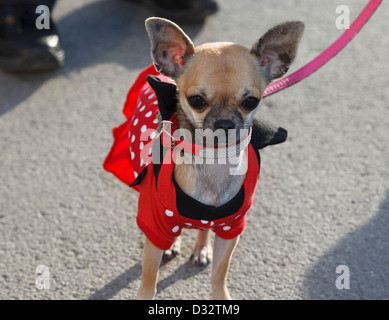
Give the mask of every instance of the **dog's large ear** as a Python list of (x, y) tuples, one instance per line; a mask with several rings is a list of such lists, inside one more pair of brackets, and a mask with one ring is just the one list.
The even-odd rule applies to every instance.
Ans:
[(151, 43), (151, 55), (154, 64), (158, 72), (170, 77), (176, 77), (180, 68), (184, 65), (187, 58), (194, 53), (194, 46), (190, 38), (183, 32), (181, 28), (174, 23), (166, 19), (158, 18), (153, 17), (146, 20), (146, 27)]
[(286, 22), (276, 26), (267, 31), (257, 42), (255, 42), (252, 48), (251, 53), (258, 57), (261, 67), (262, 67), (269, 82), (284, 75), (288, 71), (289, 67), (295, 58), (297, 51), (304, 29), (304, 23), (297, 21), (290, 22)]

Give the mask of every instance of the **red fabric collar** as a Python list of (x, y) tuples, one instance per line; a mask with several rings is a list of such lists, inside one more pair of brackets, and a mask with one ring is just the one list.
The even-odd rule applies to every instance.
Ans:
[(177, 148), (201, 157), (204, 158), (216, 158), (219, 156), (227, 156), (234, 153), (236, 155), (238, 151), (242, 151), (246, 149), (251, 141), (251, 137), (252, 129), (250, 128), (248, 133), (245, 138), (238, 143), (224, 147), (215, 148), (211, 147), (204, 147), (203, 145), (195, 144), (191, 142), (181, 139), (174, 138), (174, 133), (178, 128), (178, 120), (175, 114), (169, 121), (161, 120), (159, 125), (157, 129), (159, 135), (162, 135), (161, 139), (163, 147), (172, 148)]

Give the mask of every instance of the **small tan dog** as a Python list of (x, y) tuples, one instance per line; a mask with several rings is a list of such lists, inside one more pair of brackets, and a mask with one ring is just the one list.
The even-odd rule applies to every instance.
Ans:
[[(295, 21), (280, 24), (266, 32), (253, 46), (251, 50), (235, 43), (208, 43), (195, 47), (187, 35), (175, 24), (165, 19), (149, 17), (146, 21), (146, 28), (151, 41), (151, 54), (155, 67), (161, 74), (173, 78), (177, 85), (177, 108), (176, 115), (179, 128), (186, 130), (194, 135), (199, 133), (197, 129), (223, 130), (230, 136), (230, 130), (247, 130), (253, 126), (253, 118), (265, 89), (271, 81), (284, 75), (295, 58), (298, 46), (304, 30), (304, 23)], [(201, 211), (202, 206), (208, 206), (216, 214), (210, 218), (200, 214), (197, 220), (183, 213), (186, 227), (200, 229), (192, 258), (197, 264), (205, 264), (210, 261), (209, 230), (215, 231), (212, 262), (212, 289), (214, 299), (231, 299), (226, 284), (231, 257), (244, 226), (245, 214), (251, 205), (259, 170), (259, 157), (258, 148), (278, 142), (269, 141), (261, 146), (251, 141), (250, 147), (244, 145), (238, 152), (238, 164), (233, 164), (246, 168), (242, 174), (231, 174), (232, 163), (194, 163), (193, 158), (199, 156), (185, 151), (175, 153), (174, 169), (171, 175), (175, 185), (194, 207)], [(142, 282), (139, 294), (139, 299), (154, 299), (156, 292), (159, 266), (164, 253), (163, 246), (157, 246), (155, 238), (147, 237), (144, 249)], [(249, 203), (241, 203), (226, 216), (221, 212), (231, 204), (236, 197)], [(142, 181), (140, 185), (140, 203), (145, 203), (150, 200), (151, 193), (142, 196), (142, 187), (147, 182)], [(165, 219), (172, 219), (182, 213), (164, 208)], [(261, 137), (264, 133), (257, 129), (253, 129), (247, 140)], [(172, 222), (170, 232), (177, 232), (181, 227)], [(179, 250), (177, 241), (167, 254)], [(148, 230), (148, 221), (142, 223), (142, 230)], [(144, 177), (145, 181), (151, 173), (150, 168)], [(235, 134), (236, 138), (244, 140), (241, 135)], [(252, 157), (255, 163), (251, 164)]]

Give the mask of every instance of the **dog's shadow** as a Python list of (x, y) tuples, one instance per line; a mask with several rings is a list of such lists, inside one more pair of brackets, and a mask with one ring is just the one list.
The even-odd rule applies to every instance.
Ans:
[(133, 266), (120, 275), (116, 278), (107, 284), (102, 288), (89, 297), (88, 300), (108, 300), (112, 298), (119, 292), (123, 289), (131, 284), (132, 282), (141, 277), (142, 271), (142, 266), (141, 262), (139, 262)]
[[(143, 263), (139, 262), (130, 268), (89, 297), (88, 300), (107, 300), (111, 299), (119, 293), (123, 289), (130, 286), (134, 281), (141, 278), (142, 272), (142, 264)], [(170, 275), (159, 282), (158, 283), (158, 293), (160, 293), (179, 280), (183, 280), (188, 279), (203, 271), (206, 268), (194, 265), (190, 261), (186, 261)], [(161, 264), (160, 269), (168, 265), (170, 261), (163, 260)]]
[[(372, 299), (389, 299), (389, 199), (389, 190), (376, 215), (364, 226), (349, 234), (340, 241), (323, 256), (319, 260), (307, 273), (305, 277), (305, 287), (307, 292), (308, 298), (316, 300), (320, 299), (349, 300)], [(350, 271), (349, 282), (351, 288), (341, 290), (336, 285), (336, 279), (341, 275), (336, 272), (336, 267), (340, 265), (344, 265), (348, 267)]]
[[(179, 280), (185, 280), (193, 277), (202, 272), (206, 267), (207, 266), (202, 266), (194, 265), (191, 261), (187, 261), (178, 268), (170, 275), (159, 282), (158, 283), (157, 292), (160, 293)], [(162, 261), (161, 267), (163, 267), (169, 263), (169, 261)]]

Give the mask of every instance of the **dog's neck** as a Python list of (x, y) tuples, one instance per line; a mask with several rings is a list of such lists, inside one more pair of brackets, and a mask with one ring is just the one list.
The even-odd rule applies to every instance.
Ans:
[[(237, 163), (232, 164), (228, 160), (224, 163), (220, 163), (219, 159), (213, 159), (214, 163), (209, 163), (204, 159), (200, 159), (199, 156), (186, 152), (177, 153), (175, 159), (174, 173), (177, 183), (184, 192), (201, 203), (218, 207), (226, 203), (234, 197), (239, 191), (242, 186), (247, 168), (247, 148), (237, 156)], [(194, 139), (195, 129), (194, 125), (188, 120), (183, 112), (178, 111), (177, 116), (180, 128), (185, 129), (192, 133), (193, 140)], [(234, 174), (242, 172), (245, 174)]]

